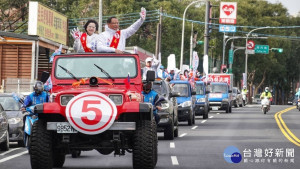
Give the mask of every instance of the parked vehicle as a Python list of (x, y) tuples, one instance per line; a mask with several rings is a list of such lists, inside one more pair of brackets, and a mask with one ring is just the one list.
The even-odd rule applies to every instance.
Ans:
[(5, 151), (9, 150), (9, 134), (8, 130), (9, 132), (8, 125), (8, 119), (6, 113), (3, 108), (1, 104), (0, 105), (0, 150)]
[[(53, 60), (51, 76), (52, 84), (52, 88), (50, 98), (50, 102), (41, 104), (35, 106), (34, 111), (38, 116), (38, 120), (33, 124), (30, 142), (30, 155), (31, 165), (33, 169), (49, 168), (56, 167), (62, 167), (65, 161), (65, 155), (70, 153), (75, 150), (85, 151), (96, 150), (103, 155), (107, 155), (114, 152), (114, 155), (125, 155), (125, 152), (133, 153), (132, 160), (134, 169), (147, 168), (155, 168), (157, 161), (157, 134), (155, 122), (153, 116), (153, 109), (151, 103), (144, 103), (142, 99), (142, 91), (143, 85), (139, 57), (137, 54), (93, 53), (74, 54), (56, 55)], [(154, 81), (155, 75), (154, 71), (147, 71), (147, 80)]]
[(171, 91), (169, 84), (166, 81), (162, 80), (155, 80), (153, 84), (153, 89), (157, 92), (161, 99), (158, 100), (164, 100), (160, 102), (162, 109), (163, 110), (158, 110), (158, 115), (160, 116), (160, 120), (158, 124), (157, 125), (157, 132), (164, 132), (164, 139), (168, 140), (172, 140), (175, 138), (173, 137), (178, 137), (178, 106), (176, 97), (179, 96), (178, 93), (173, 92), (172, 94)]
[(210, 87), (209, 100), (209, 106), (211, 110), (225, 110), (226, 113), (231, 113), (232, 111), (232, 99), (231, 92), (233, 92), (229, 89), (229, 85), (227, 83), (221, 82), (213, 82), (208, 86)]
[(178, 92), (177, 102), (178, 104), (178, 120), (181, 121), (188, 121), (188, 125), (192, 125), (195, 124), (195, 114), (194, 110), (195, 104), (195, 97), (191, 97), (197, 93), (193, 91), (192, 90), (191, 84), (187, 81), (173, 80), (175, 81), (171, 81), (170, 83), (172, 87), (172, 92)]
[(242, 107), (243, 107), (243, 100), (242, 95), (238, 88), (237, 87), (233, 87), (232, 90), (232, 98), (233, 106), (235, 107), (239, 107), (237, 106)]
[(252, 103), (259, 104), (261, 104), (260, 94), (256, 94), (253, 98)]
[(208, 117), (209, 110), (209, 106), (208, 95), (209, 91), (206, 90), (206, 84), (202, 81), (196, 81), (195, 85), (195, 89), (196, 95), (195, 94), (196, 99), (195, 106), (195, 115), (199, 115), (203, 116), (203, 119), (207, 119)]
[(24, 115), (21, 110), (21, 105), (20, 103), (15, 101), (12, 94), (0, 94), (0, 102), (6, 112), (8, 118), (9, 128), (9, 141), (12, 142), (18, 142), (18, 146), (24, 147), (24, 139), (23, 141), (24, 135)]

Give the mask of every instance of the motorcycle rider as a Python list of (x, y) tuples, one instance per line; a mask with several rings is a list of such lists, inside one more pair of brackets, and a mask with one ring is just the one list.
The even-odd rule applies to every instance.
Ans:
[(264, 99), (264, 97), (267, 97), (269, 101), (268, 110), (270, 110), (270, 100), (272, 97), (271, 91), (270, 93), (269, 91), (269, 87), (265, 87), (265, 91), (261, 94), (260, 99)]
[(245, 106), (246, 102), (248, 91), (246, 86), (243, 86), (242, 93), (243, 98), (242, 96), (243, 100), (243, 103)]
[(153, 112), (155, 119), (157, 125), (160, 119), (159, 115), (157, 114), (157, 110), (161, 110), (161, 106), (159, 106), (158, 107), (157, 102), (159, 98), (159, 97), (156, 91), (152, 90), (152, 82), (147, 82), (143, 85), (143, 89), (142, 93), (144, 96), (144, 102), (148, 102), (152, 104), (153, 106)]
[(49, 100), (49, 96), (48, 93), (44, 91), (44, 86), (42, 82), (41, 81), (37, 81), (33, 87), (34, 92), (33, 92), (26, 97), (22, 106), (22, 111), (25, 111), (27, 107), (33, 106), (39, 104), (50, 101)]

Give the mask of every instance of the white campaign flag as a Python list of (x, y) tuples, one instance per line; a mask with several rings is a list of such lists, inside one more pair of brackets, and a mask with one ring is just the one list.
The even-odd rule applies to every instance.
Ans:
[(205, 74), (206, 78), (205, 77), (207, 83), (208, 75), (208, 55), (204, 55), (203, 60), (203, 70)]
[(199, 58), (197, 52), (193, 51), (193, 63), (192, 61), (193, 65), (193, 77), (197, 76), (196, 75), (196, 71), (198, 67), (199, 63)]
[(171, 70), (175, 70), (176, 66), (176, 61), (175, 54), (170, 54), (168, 57), (167, 70), (170, 71)]

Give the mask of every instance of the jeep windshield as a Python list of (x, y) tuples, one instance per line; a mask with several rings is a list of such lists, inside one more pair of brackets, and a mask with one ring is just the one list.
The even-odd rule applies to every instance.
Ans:
[[(62, 57), (57, 59), (55, 67), (55, 77), (58, 79), (72, 79), (69, 73), (64, 70), (59, 66), (62, 66), (70, 72), (77, 78), (89, 78), (93, 76), (103, 78), (125, 78), (129, 75), (132, 79), (137, 76), (137, 62), (135, 58), (130, 56), (126, 57), (112, 57), (106, 56), (92, 57), (88, 57)], [(99, 70), (99, 66), (104, 71)], [(110, 77), (106, 76), (109, 75)]]
[(197, 84), (195, 85), (196, 89), (196, 94), (199, 95), (204, 95), (204, 85), (202, 84)]
[(178, 92), (180, 97), (189, 97), (188, 90), (188, 85), (186, 84), (174, 84), (173, 89), (172, 87), (172, 91)]
[(211, 93), (227, 93), (227, 86), (225, 85), (220, 85), (214, 84), (216, 85), (211, 85)]

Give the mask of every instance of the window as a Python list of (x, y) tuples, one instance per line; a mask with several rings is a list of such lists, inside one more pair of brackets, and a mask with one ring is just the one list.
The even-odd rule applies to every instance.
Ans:
[(172, 91), (177, 92), (178, 92), (181, 97), (189, 97), (188, 89), (188, 85), (186, 84), (175, 84), (172, 89)]
[(204, 95), (205, 94), (204, 91), (204, 85), (202, 84), (196, 84), (195, 88), (196, 86), (196, 94), (199, 95)]
[(98, 69), (95, 65), (99, 66), (101, 68), (109, 74), (113, 78), (126, 78), (129, 74), (131, 78), (136, 77), (137, 75), (137, 65), (135, 57), (65, 57), (63, 58), (59, 58), (56, 63), (55, 73), (55, 77), (59, 79), (70, 79), (72, 78), (62, 67), (66, 69), (71, 73), (77, 78), (89, 78), (93, 76), (103, 78), (109, 78), (105, 74)]

